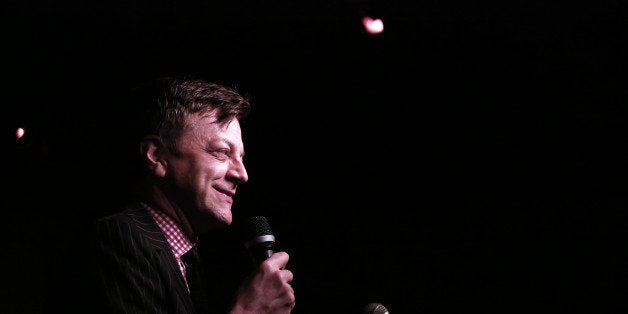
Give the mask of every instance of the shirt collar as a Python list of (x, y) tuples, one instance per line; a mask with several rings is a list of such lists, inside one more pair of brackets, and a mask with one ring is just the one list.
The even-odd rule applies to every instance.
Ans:
[(160, 228), (171, 248), (176, 258), (180, 258), (184, 254), (191, 249), (194, 244), (185, 234), (180, 227), (173, 219), (166, 214), (158, 210), (151, 208), (148, 204), (142, 203), (145, 209), (149, 212)]

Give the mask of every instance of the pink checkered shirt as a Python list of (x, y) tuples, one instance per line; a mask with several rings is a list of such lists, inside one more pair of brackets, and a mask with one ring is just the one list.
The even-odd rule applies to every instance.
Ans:
[(161, 229), (169, 244), (185, 280), (187, 285), (185, 264), (180, 257), (192, 248), (193, 244), (185, 235), (180, 228), (169, 216), (162, 212), (152, 208), (146, 204), (142, 203), (142, 204), (148, 211)]

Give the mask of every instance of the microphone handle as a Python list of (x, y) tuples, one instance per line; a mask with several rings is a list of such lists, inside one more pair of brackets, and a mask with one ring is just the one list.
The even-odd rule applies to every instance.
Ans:
[(259, 243), (253, 246), (249, 247), (249, 253), (254, 264), (257, 265), (261, 264), (265, 260), (271, 256), (275, 251), (275, 242), (262, 242), (264, 243)]

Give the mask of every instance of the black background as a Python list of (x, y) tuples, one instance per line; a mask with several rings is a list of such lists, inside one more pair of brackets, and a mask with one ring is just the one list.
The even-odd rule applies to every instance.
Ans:
[[(485, 2), (463, 1), (223, 1), (134, 1), (86, 2), (65, 0), (8, 3), (2, 8), (3, 138), (7, 152), (2, 228), (6, 245), (3, 256), (5, 307), (8, 313), (64, 313), (74, 309), (91, 313), (85, 234), (91, 220), (123, 200), (130, 187), (128, 175), (134, 171), (128, 162), (136, 148), (123, 143), (126, 132), (134, 127), (123, 94), (132, 86), (158, 74), (192, 74), (231, 85), (252, 96), (254, 108), (244, 130), (250, 181), (243, 187), (234, 211), (236, 221), (257, 213), (269, 216), (282, 248), (290, 253), (297, 300), (296, 313), (357, 313), (369, 302), (383, 302), (392, 313), (618, 313), (626, 311), (627, 154), (626, 56), (628, 52), (625, 8), (622, 2), (523, 1)], [(228, 282), (246, 263), (238, 241), (228, 229), (207, 236), (213, 254), (235, 255), (232, 264), (214, 265)], [(377, 36), (367, 34), (359, 23), (363, 14), (384, 18), (385, 31)], [(30, 134), (16, 142), (15, 127), (26, 127)]]

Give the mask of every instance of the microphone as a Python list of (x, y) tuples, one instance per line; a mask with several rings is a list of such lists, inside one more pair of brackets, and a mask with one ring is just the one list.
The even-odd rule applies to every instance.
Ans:
[(383, 304), (379, 303), (368, 303), (363, 309), (363, 310), (362, 314), (389, 314), (388, 310)]
[(243, 232), (245, 239), (244, 245), (248, 252), (255, 266), (258, 265), (271, 256), (275, 252), (276, 248), (275, 236), (274, 236), (268, 220), (265, 216), (254, 216), (245, 220), (243, 224)]

